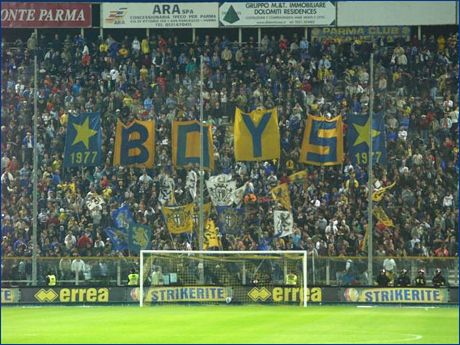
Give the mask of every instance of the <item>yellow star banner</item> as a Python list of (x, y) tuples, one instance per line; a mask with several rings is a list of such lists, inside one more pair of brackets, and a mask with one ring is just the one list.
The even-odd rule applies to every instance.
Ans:
[[(364, 165), (368, 164), (368, 156), (370, 137), (370, 121), (368, 115), (350, 115), (348, 119), (347, 144), (348, 148), (348, 154), (352, 164)], [(373, 162), (376, 163), (385, 164), (386, 162), (385, 131), (383, 113), (379, 112), (373, 115), (372, 124), (372, 130)]]
[(283, 183), (272, 189), (271, 191), (273, 199), (278, 202), (285, 208), (290, 211), (291, 209), (291, 205), (289, 187), (287, 183)]
[(300, 157), (299, 161), (302, 163), (325, 166), (338, 165), (342, 164), (343, 160), (343, 125), (342, 116), (338, 116), (331, 119), (324, 117), (310, 115), (307, 119), (307, 123), (305, 129), (302, 143)]
[(381, 201), (384, 196), (385, 192), (395, 186), (396, 182), (394, 182), (388, 186), (374, 191), (372, 195), (372, 200), (376, 202), (377, 202)]
[(155, 149), (155, 124), (154, 120), (144, 121), (135, 120), (130, 126), (125, 126), (119, 119), (117, 123), (115, 144), (113, 160), (113, 165), (118, 166), (129, 166), (143, 168), (153, 168)]
[(94, 113), (82, 113), (78, 116), (69, 116), (68, 120), (64, 154), (64, 160), (63, 164), (64, 168), (76, 167), (95, 166), (99, 165), (101, 161), (101, 131), (100, 112)]

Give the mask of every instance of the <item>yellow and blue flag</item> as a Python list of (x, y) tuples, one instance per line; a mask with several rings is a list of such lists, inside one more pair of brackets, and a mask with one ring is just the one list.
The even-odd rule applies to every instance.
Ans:
[(100, 165), (101, 161), (101, 126), (100, 115), (99, 111), (94, 113), (82, 113), (78, 116), (69, 116), (67, 125), (67, 129), (65, 145), (64, 161), (63, 164), (64, 168), (95, 166)]
[(291, 183), (304, 182), (308, 179), (308, 175), (307, 171), (303, 170), (298, 172), (297, 172), (288, 176), (289, 182)]
[[(172, 156), (173, 165), (177, 167), (199, 167), (200, 163), (200, 123), (197, 121), (173, 121), (172, 128)], [(203, 136), (202, 140), (203, 146), (203, 168), (209, 170), (214, 170), (214, 152), (211, 127), (210, 125), (203, 125)]]
[(130, 224), (128, 236), (128, 243), (130, 252), (139, 254), (141, 250), (145, 250), (150, 249), (151, 243), (152, 229), (147, 225), (133, 222), (135, 223)]
[(271, 190), (272, 195), (273, 199), (274, 200), (278, 202), (286, 209), (290, 211), (291, 209), (291, 204), (289, 187), (287, 183), (283, 183), (272, 189)]
[(131, 125), (125, 126), (119, 119), (117, 123), (113, 164), (116, 166), (129, 166), (143, 168), (153, 168), (155, 149), (155, 123), (153, 120), (143, 121), (135, 120)]
[(242, 232), (243, 228), (243, 219), (244, 217), (242, 208), (238, 208), (231, 206), (217, 206), (216, 209), (218, 217), (217, 218), (218, 226), (222, 233), (229, 234), (238, 234)]
[(302, 163), (306, 163), (314, 165), (318, 165), (329, 166), (342, 164), (343, 160), (343, 125), (342, 116), (338, 116), (331, 119), (328, 119), (324, 117), (314, 116), (310, 115), (307, 119), (307, 123), (305, 128), (300, 157), (299, 161)]
[[(193, 223), (195, 228), (198, 228), (199, 226), (199, 220), (200, 208), (198, 203), (194, 203), (193, 216)], [(211, 202), (209, 202), (203, 204), (203, 218), (204, 222), (206, 222), (210, 215), (211, 211)]]
[(268, 110), (256, 110), (249, 113), (243, 113), (238, 107), (235, 112), (234, 133), (234, 145), (235, 159), (238, 161), (261, 161), (266, 160), (279, 159), (280, 155), (280, 138), (277, 112), (276, 108)]
[(214, 221), (210, 218), (209, 217), (205, 224), (204, 231), (204, 237), (203, 250), (207, 250), (211, 248), (219, 248), (220, 246), (220, 242), (219, 233), (215, 225)]
[(391, 189), (392, 188), (396, 185), (396, 181), (393, 182), (393, 183), (386, 187), (384, 187), (374, 191), (372, 195), (372, 200), (376, 202), (378, 202), (382, 200), (387, 190)]
[(112, 249), (116, 251), (122, 251), (128, 249), (128, 241), (127, 237), (128, 237), (126, 232), (122, 230), (109, 227), (109, 228), (104, 229), (106, 236), (111, 239), (110, 240), (112, 245)]
[[(369, 115), (351, 115), (348, 119), (347, 142), (348, 150), (348, 154), (352, 164), (364, 165), (368, 164), (369, 140)], [(372, 140), (373, 164), (386, 164), (386, 151), (385, 132), (384, 117), (382, 112), (378, 112), (373, 115), (372, 124)]]
[(182, 206), (171, 207), (163, 206), (162, 211), (168, 231), (174, 234), (178, 234), (186, 232), (192, 232), (194, 223), (193, 220), (194, 209), (194, 205), (195, 204), (192, 203)]
[(151, 242), (152, 230), (149, 226), (142, 224), (136, 223), (130, 210), (126, 204), (112, 212), (112, 217), (114, 228), (106, 228), (106, 233), (111, 239), (115, 250), (123, 250), (127, 248), (131, 253), (139, 253), (141, 250), (150, 249)]
[(376, 208), (375, 206), (373, 211), (374, 215), (377, 219), (377, 221), (383, 224), (387, 227), (394, 227), (394, 223), (392, 219), (388, 216), (383, 208), (384, 207), (377, 206)]

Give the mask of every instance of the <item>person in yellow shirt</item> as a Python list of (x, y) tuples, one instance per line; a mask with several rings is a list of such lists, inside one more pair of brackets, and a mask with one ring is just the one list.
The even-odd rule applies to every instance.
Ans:
[(138, 272), (137, 274), (135, 269), (131, 269), (131, 271), (129, 275), (128, 276), (128, 286), (138, 286), (139, 284), (139, 276)]
[(292, 273), (288, 273), (285, 278), (285, 285), (288, 285), (293, 286), (297, 285), (297, 275), (291, 272)]
[(443, 35), (440, 35), (437, 40), (438, 47), (438, 51), (441, 52), (445, 49), (446, 41)]
[(147, 79), (148, 74), (148, 70), (145, 65), (142, 65), (142, 66), (139, 72), (140, 74), (140, 79), (144, 81)]
[(133, 102), (133, 98), (129, 95), (127, 93), (123, 99), (123, 106), (127, 107), (131, 106)]
[(58, 155), (55, 155), (55, 160), (52, 162), (51, 169), (52, 167), (52, 171), (60, 171), (62, 165), (62, 161), (58, 158)]
[(49, 270), (47, 277), (46, 275), (47, 285), (50, 286), (56, 286), (57, 280), (55, 274), (50, 271)]
[(118, 52), (121, 57), (123, 58), (127, 58), (129, 54), (129, 53), (128, 49), (124, 46), (121, 47), (123, 48), (120, 48)]
[(65, 127), (67, 125), (68, 119), (68, 114), (69, 113), (65, 112), (60, 116), (59, 120), (61, 125)]
[(143, 54), (149, 54), (150, 52), (149, 42), (148, 42), (147, 38), (144, 38), (141, 43), (141, 50)]
[(106, 42), (104, 41), (99, 45), (99, 49), (100, 53), (107, 53), (108, 51), (108, 46)]

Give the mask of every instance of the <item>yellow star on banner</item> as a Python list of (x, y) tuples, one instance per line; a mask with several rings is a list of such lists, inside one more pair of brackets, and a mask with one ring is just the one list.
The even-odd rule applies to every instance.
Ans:
[(77, 134), (72, 144), (73, 145), (77, 144), (77, 143), (81, 142), (85, 145), (86, 149), (89, 149), (89, 138), (97, 134), (97, 131), (90, 128), (89, 125), (89, 118), (86, 118), (82, 125), (74, 124), (73, 125), (75, 129), (77, 132)]
[[(353, 124), (354, 127), (358, 134), (353, 145), (354, 146), (358, 145), (364, 142), (368, 145), (369, 145), (369, 129), (370, 123), (369, 118), (364, 125)], [(372, 129), (372, 136), (373, 138), (378, 136), (379, 134), (380, 136), (380, 131), (379, 131)]]

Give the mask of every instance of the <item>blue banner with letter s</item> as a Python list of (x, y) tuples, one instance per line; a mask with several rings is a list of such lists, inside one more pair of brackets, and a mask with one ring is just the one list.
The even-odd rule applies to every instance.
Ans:
[(310, 115), (308, 116), (303, 138), (299, 162), (315, 165), (322, 165), (326, 166), (343, 164), (343, 125), (342, 116), (338, 116), (331, 119), (324, 117)]
[(77, 167), (86, 167), (99, 165), (101, 161), (101, 126), (100, 115), (99, 111), (94, 113), (82, 113), (78, 116), (69, 116), (68, 118), (64, 157), (63, 164), (64, 168)]

